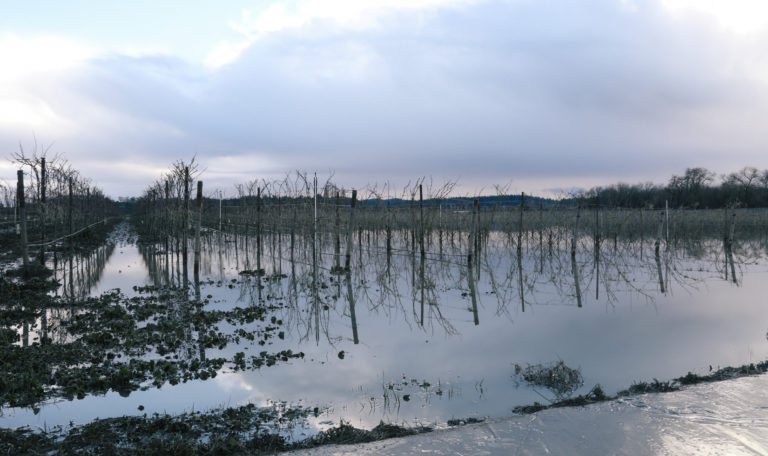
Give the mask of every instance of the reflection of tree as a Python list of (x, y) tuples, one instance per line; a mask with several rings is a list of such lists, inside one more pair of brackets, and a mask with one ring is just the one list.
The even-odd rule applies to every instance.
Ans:
[[(335, 233), (318, 233), (314, 253), (312, 232), (296, 232), (291, 242), (283, 242), (277, 233), (265, 231), (261, 242), (252, 236), (217, 233), (203, 244), (203, 264), (212, 263), (204, 271), (219, 270), (218, 280), (236, 278), (234, 303), (245, 306), (266, 306), (279, 301), (282, 318), (297, 340), (319, 342), (321, 337), (332, 345), (343, 339), (365, 341), (365, 319), (383, 317), (391, 321), (398, 319), (412, 330), (437, 331), (457, 335), (460, 321), (479, 322), (483, 297), (492, 296), (496, 302), (496, 314), (509, 317), (537, 304), (588, 305), (592, 299), (614, 305), (630, 295), (641, 296), (650, 302), (674, 286), (689, 289), (709, 277), (724, 274), (723, 265), (727, 265), (730, 280), (741, 271), (740, 265), (760, 257), (765, 252), (765, 242), (737, 239), (728, 254), (702, 230), (689, 237), (674, 235), (668, 240), (657, 236), (658, 256), (655, 243), (644, 242), (643, 229), (620, 236), (618, 227), (631, 227), (634, 214), (605, 214), (605, 224), (617, 230), (605, 230), (599, 244), (592, 233), (581, 234), (572, 219), (562, 226), (537, 226), (538, 231), (511, 237), (507, 233), (494, 231), (483, 232), (479, 241), (482, 246), (470, 272), (466, 263), (466, 234), (446, 231), (443, 238), (425, 236), (425, 252), (423, 257), (409, 230), (371, 231), (353, 231), (355, 251), (349, 274), (340, 272)], [(164, 267), (176, 267), (162, 255), (144, 254), (154, 277), (174, 276), (163, 271)], [(454, 292), (462, 294), (466, 304), (455, 306)], [(652, 221), (654, 236), (660, 231), (655, 217)], [(257, 242), (264, 246), (260, 260)], [(235, 276), (233, 268), (248, 274)], [(472, 314), (468, 319), (461, 309)]]

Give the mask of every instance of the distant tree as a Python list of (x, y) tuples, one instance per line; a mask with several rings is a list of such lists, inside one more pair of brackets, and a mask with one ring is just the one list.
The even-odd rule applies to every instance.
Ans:
[(761, 172), (756, 168), (747, 166), (736, 172), (729, 174), (723, 178), (723, 190), (730, 194), (731, 198), (729, 198), (731, 203), (752, 207), (758, 204), (756, 190), (761, 184)]
[(672, 175), (668, 185), (668, 190), (672, 199), (673, 206), (699, 207), (702, 203), (702, 190), (714, 181), (715, 174), (707, 169), (701, 167), (687, 168), (683, 176)]

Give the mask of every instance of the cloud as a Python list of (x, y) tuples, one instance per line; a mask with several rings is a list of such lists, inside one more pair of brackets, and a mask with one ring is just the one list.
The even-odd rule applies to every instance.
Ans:
[(341, 30), (348, 31), (352, 30), (357, 31), (376, 27), (381, 19), (404, 11), (413, 12), (466, 5), (473, 3), (478, 0), (373, 0), (363, 2), (352, 0), (335, 0), (313, 1), (309, 0), (290, 6), (285, 3), (273, 3), (259, 11), (248, 9), (243, 10), (240, 20), (232, 24), (232, 28), (243, 36), (239, 42), (225, 41), (216, 46), (206, 59), (206, 65), (215, 69), (233, 62), (239, 58), (243, 52), (257, 41), (272, 34), (321, 24), (325, 28), (329, 28), (337, 33)]
[[(108, 158), (83, 173), (98, 182), (100, 173), (111, 177), (103, 186), (112, 194), (139, 193), (139, 180), (179, 159), (197, 155), (213, 186), (229, 187), (244, 180), (279, 175), (294, 169), (336, 171), (336, 178), (347, 187), (387, 181), (405, 181), (424, 175), (459, 180), (465, 188), (481, 188), (513, 180), (517, 189), (532, 192), (547, 188), (604, 184), (619, 181), (661, 181), (689, 166), (706, 166), (721, 174), (748, 165), (768, 167), (761, 119), (766, 118), (768, 71), (764, 64), (765, 34), (738, 35), (723, 30), (718, 24), (650, 2), (519, 0), (447, 3), (424, 1), (417, 9), (389, 8), (381, 1), (369, 9), (358, 6), (338, 18), (309, 3), (294, 10), (274, 8), (242, 23), (246, 44), (223, 53), (215, 69), (166, 55), (97, 54), (48, 80), (24, 80), (5, 98), (19, 104), (13, 111), (52, 115), (30, 123), (40, 137), (52, 137), (77, 168), (89, 166), (89, 157)], [(14, 144), (31, 136), (0, 108), (0, 145)], [(137, 163), (129, 184), (103, 168), (107, 161)]]
[(761, 0), (731, 0), (727, 2), (716, 0), (661, 0), (661, 4), (667, 11), (679, 16), (684, 16), (693, 13), (700, 15), (706, 20), (714, 22), (724, 29), (732, 33), (748, 35), (758, 33), (764, 33), (768, 25), (768, 4)]

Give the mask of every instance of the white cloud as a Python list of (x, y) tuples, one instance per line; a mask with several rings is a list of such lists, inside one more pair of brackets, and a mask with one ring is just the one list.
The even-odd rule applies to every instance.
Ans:
[(94, 47), (62, 37), (54, 36), (39, 36), (31, 38), (23, 38), (17, 35), (6, 33), (0, 37), (0, 61), (3, 65), (3, 69), (0, 73), (0, 83), (7, 83), (23, 81), (31, 76), (43, 74), (50, 76), (54, 76), (58, 73), (77, 67), (96, 55), (97, 51)]
[(49, 35), (27, 38), (7, 33), (0, 36), (0, 60), (4, 69), (0, 72), (0, 130), (12, 131), (19, 130), (27, 133), (44, 131), (53, 134), (63, 134), (73, 125), (49, 99), (50, 91), (65, 77), (80, 68), (97, 54), (95, 48), (66, 38)]
[(247, 39), (239, 42), (235, 42), (225, 41), (216, 46), (216, 48), (208, 54), (205, 60), (206, 66), (213, 69), (221, 67), (237, 60), (242, 52), (250, 46), (251, 41)]
[(380, 18), (397, 13), (410, 13), (441, 8), (453, 8), (474, 3), (479, 0), (370, 0), (366, 1), (352, 0), (310, 0), (298, 4), (283, 2), (274, 3), (259, 12), (249, 9), (243, 10), (240, 21), (232, 23), (232, 28), (242, 35), (243, 39), (237, 42), (225, 41), (216, 46), (206, 59), (205, 63), (211, 68), (217, 68), (233, 62), (238, 59), (242, 52), (258, 40), (268, 35), (280, 32), (299, 29), (317, 23), (323, 24), (335, 31), (364, 30), (376, 27)]
[(747, 34), (766, 33), (768, 29), (768, 3), (764, 0), (660, 0), (662, 6), (675, 15), (689, 15), (693, 12), (707, 17), (725, 29), (737, 34)]

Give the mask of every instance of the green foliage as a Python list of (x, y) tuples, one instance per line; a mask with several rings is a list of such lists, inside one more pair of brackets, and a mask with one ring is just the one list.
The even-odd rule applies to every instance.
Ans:
[[(7, 303), (0, 311), (0, 406), (34, 406), (50, 398), (81, 399), (90, 394), (104, 394), (111, 390), (126, 396), (136, 390), (199, 379), (206, 380), (215, 377), (224, 366), (236, 370), (254, 370), (303, 357), (304, 353), (285, 350), (275, 352), (263, 350), (247, 359), (242, 351), (230, 358), (197, 356), (190, 357), (186, 348), (192, 346), (199, 350), (222, 349), (229, 344), (247, 340), (265, 347), (282, 328), (282, 321), (268, 314), (277, 307), (260, 306), (236, 307), (226, 311), (204, 309), (204, 303), (189, 300), (185, 289), (136, 288), (140, 295), (129, 299), (116, 290), (75, 302), (48, 294), (56, 282), (33, 278), (26, 281), (11, 281), (0, 278), (0, 301)], [(56, 331), (67, 335), (63, 342), (54, 343), (46, 337), (27, 346), (18, 345), (18, 326), (34, 324), (43, 309), (66, 309), (70, 318), (59, 319), (55, 324)], [(233, 328), (225, 333), (217, 326), (225, 321)]]

